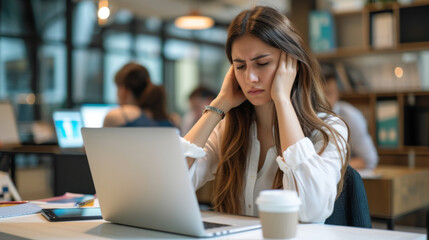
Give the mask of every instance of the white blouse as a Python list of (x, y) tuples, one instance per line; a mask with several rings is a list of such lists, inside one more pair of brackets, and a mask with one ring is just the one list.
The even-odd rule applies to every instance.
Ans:
[[(323, 223), (332, 213), (337, 191), (337, 185), (340, 180), (342, 163), (340, 154), (334, 142), (338, 140), (343, 158), (346, 154), (345, 140), (348, 134), (346, 126), (339, 118), (331, 116), (324, 121), (338, 131), (345, 139), (335, 139), (330, 135), (329, 144), (321, 155), (317, 154), (324, 144), (323, 135), (316, 130), (312, 132), (311, 136), (300, 140), (283, 152), (282, 157), (277, 154), (274, 146), (267, 151), (264, 164), (258, 173), (258, 166), (260, 151), (260, 144), (257, 138), (257, 127), (255, 121), (250, 126), (250, 143), (247, 157), (242, 208), (242, 213), (246, 215), (257, 216), (258, 214), (255, 201), (260, 191), (272, 188), (275, 175), (278, 167), (284, 172), (283, 181), (283, 189), (296, 190), (295, 183), (298, 188), (298, 192), (302, 203), (299, 213), (299, 219), (303, 222), (318, 222)], [(224, 129), (224, 121), (221, 121), (213, 131), (203, 149), (183, 139), (182, 142), (186, 156), (197, 158), (191, 168), (192, 180), (196, 190), (206, 183), (214, 179), (220, 157), (220, 147), (221, 135)], [(327, 116), (319, 113), (319, 117)]]

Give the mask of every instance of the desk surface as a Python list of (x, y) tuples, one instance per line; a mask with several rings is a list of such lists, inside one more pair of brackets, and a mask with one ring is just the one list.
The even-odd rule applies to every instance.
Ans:
[[(66, 222), (62, 222), (52, 223), (47, 221), (39, 214), (17, 217), (0, 219), (0, 239), (15, 239), (19, 240), (30, 239), (197, 239), (184, 236), (176, 235), (143, 229), (114, 224), (101, 220)], [(318, 224), (300, 224), (298, 227), (297, 240), (313, 239), (328, 240), (344, 239), (351, 240), (357, 239), (376, 240), (393, 240), (397, 239), (406, 240), (425, 240), (427, 235), (384, 230), (368, 229)], [(261, 230), (254, 230), (246, 232), (219, 237), (214, 239), (263, 239)]]
[(366, 189), (371, 216), (385, 218), (393, 219), (418, 210), (427, 208), (429, 205), (429, 188), (427, 187), (429, 184), (429, 169), (416, 168), (414, 169), (398, 166), (379, 166), (373, 171), (381, 176), (379, 178), (369, 179), (363, 179), (364, 184)]

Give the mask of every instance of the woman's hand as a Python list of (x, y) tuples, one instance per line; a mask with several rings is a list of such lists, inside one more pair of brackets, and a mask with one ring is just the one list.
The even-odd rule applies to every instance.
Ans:
[(290, 99), (290, 96), (297, 72), (297, 60), (291, 56), (286, 53), (282, 51), (280, 57), (279, 64), (275, 75), (273, 81), (271, 88), (271, 97), (276, 104), (276, 102)]
[(212, 101), (211, 106), (219, 108), (226, 113), (231, 109), (238, 106), (243, 103), (246, 99), (241, 89), (235, 76), (233, 66), (231, 66), (225, 77), (220, 91), (217, 97)]
[[(271, 96), (273, 100), (277, 114), (281, 148), (282, 152), (286, 151), (291, 146), (305, 137), (305, 136), (302, 130), (301, 124), (297, 116), (290, 97), (292, 89), (297, 73), (297, 60), (290, 56), (284, 52), (281, 52), (279, 63), (271, 88)], [(282, 160), (287, 161), (287, 158)]]

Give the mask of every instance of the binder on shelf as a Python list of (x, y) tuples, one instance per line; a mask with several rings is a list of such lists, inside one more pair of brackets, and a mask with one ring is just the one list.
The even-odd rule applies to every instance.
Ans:
[(429, 147), (429, 109), (418, 109), (420, 110), (417, 115), (417, 130), (418, 128), (417, 135), (417, 145), (420, 146), (424, 146)]
[(382, 148), (397, 148), (399, 144), (399, 129), (398, 131), (399, 123), (399, 110), (398, 104), (396, 100), (386, 100), (382, 101), (378, 101), (376, 107), (376, 125), (377, 145)]
[(331, 51), (336, 48), (334, 19), (331, 13), (327, 11), (311, 11), (309, 15), (309, 28), (310, 46), (313, 52), (324, 52)]
[(371, 87), (360, 70), (359, 68), (348, 66), (346, 70), (349, 81), (353, 89), (357, 92), (364, 92), (370, 89)]
[(372, 46), (374, 49), (393, 48), (395, 44), (395, 35), (394, 18), (393, 13), (389, 12), (382, 12), (384, 13), (379, 13), (372, 15), (372, 33), (371, 31), (372, 39)]
[(337, 62), (336, 61), (335, 66), (336, 75), (340, 82), (342, 91), (346, 92), (350, 92), (353, 91), (353, 88), (348, 77), (346, 69), (343, 63), (339, 62)]

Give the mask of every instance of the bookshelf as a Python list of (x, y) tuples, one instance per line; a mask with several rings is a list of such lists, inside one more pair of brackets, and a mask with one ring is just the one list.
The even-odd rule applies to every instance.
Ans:
[[(408, 92), (358, 93), (345, 93), (341, 95), (341, 99), (352, 104), (360, 110), (366, 118), (368, 125), (368, 129), (378, 150), (381, 165), (399, 165), (406, 166), (425, 167), (429, 168), (429, 91), (406, 91)], [(398, 110), (397, 115), (397, 128), (398, 140), (396, 146), (381, 146), (377, 138), (377, 105), (382, 101), (392, 101), (396, 102)]]
[[(330, 50), (316, 53), (317, 57), (322, 61), (337, 61), (342, 58), (369, 55), (414, 51), (429, 50), (429, 32), (425, 23), (429, 23), (429, 0), (417, 1), (411, 4), (404, 5), (394, 2), (390, 4), (382, 6), (372, 4), (368, 5), (362, 10), (338, 12), (331, 12), (334, 20), (336, 35), (335, 41), (337, 46)], [(391, 16), (392, 20), (391, 25), (387, 25), (388, 29), (390, 27), (392, 31), (383, 31), (390, 33), (386, 36), (391, 36), (391, 45), (378, 46), (375, 44), (377, 37), (373, 30), (378, 17), (386, 14)], [(382, 21), (381, 25), (386, 27)], [(387, 35), (383, 35), (379, 38), (382, 38)]]
[[(365, 73), (362, 79), (372, 82), (367, 88), (357, 89), (352, 79), (346, 79), (352, 83), (352, 89), (344, 89), (340, 99), (352, 104), (360, 110), (366, 118), (369, 131), (378, 150), (381, 165), (397, 165), (421, 167), (429, 167), (429, 91), (428, 84), (423, 83), (429, 79), (428, 72), (424, 73), (424, 78), (414, 75), (418, 70), (421, 53), (429, 51), (429, 32), (426, 27), (429, 20), (429, 0), (414, 0), (413, 3), (404, 5), (396, 2), (390, 2), (384, 5), (370, 4), (365, 6), (362, 10), (330, 11), (334, 20), (335, 40), (336, 47), (315, 53), (321, 64), (332, 66), (339, 79), (338, 65), (342, 65), (352, 68), (361, 67), (361, 71)], [(380, 142), (380, 119), (376, 116), (380, 114), (380, 105), (393, 102), (396, 106), (396, 130), (389, 130), (387, 135), (396, 136), (396, 142), (389, 144)], [(403, 64), (404, 77), (397, 77), (393, 71), (398, 64)], [(412, 64), (402, 62), (404, 57), (417, 56)], [(379, 63), (377, 67), (371, 66)], [(342, 78), (338, 83), (344, 82)]]

